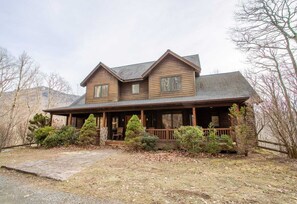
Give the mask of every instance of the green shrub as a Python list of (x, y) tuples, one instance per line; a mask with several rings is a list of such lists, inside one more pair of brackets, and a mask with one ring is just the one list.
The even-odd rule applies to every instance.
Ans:
[(133, 115), (130, 120), (129, 120), (126, 128), (125, 137), (125, 141), (128, 141), (133, 138), (141, 136), (144, 132), (144, 128), (139, 119), (137, 115)]
[(45, 127), (40, 128), (34, 131), (34, 136), (35, 140), (38, 145), (42, 145), (43, 142), (50, 134), (54, 134), (55, 130), (54, 128), (49, 126), (45, 126)]
[(126, 144), (129, 150), (137, 151), (142, 150), (142, 142), (141, 144), (142, 137), (140, 136), (136, 137), (135, 137), (128, 140), (125, 140), (125, 144)]
[(174, 137), (175, 137), (180, 148), (189, 152), (195, 153), (200, 152), (203, 150), (202, 146), (203, 146), (205, 139), (203, 135), (203, 131), (202, 128), (198, 127), (188, 126), (181, 126), (181, 127), (174, 131)]
[(220, 142), (224, 143), (228, 149), (232, 149), (234, 147), (232, 138), (228, 135), (224, 134), (225, 135), (221, 135), (220, 140)]
[(212, 154), (217, 154), (221, 151), (221, 147), (219, 143), (219, 137), (214, 134), (210, 134), (207, 139), (207, 141), (205, 147), (205, 152)]
[(63, 144), (63, 139), (56, 133), (51, 133), (53, 134), (48, 135), (43, 142), (42, 145), (43, 146), (47, 148), (57, 147), (58, 146), (62, 146)]
[(94, 144), (95, 142), (96, 136), (98, 135), (96, 129), (96, 123), (95, 118), (93, 114), (90, 114), (88, 118), (85, 122), (83, 126), (80, 131), (79, 138), (79, 144), (84, 145)]
[(217, 154), (221, 151), (221, 147), (219, 143), (219, 137), (215, 134), (217, 134), (217, 131), (212, 124), (211, 122), (209, 125), (209, 132), (206, 143), (205, 148), (205, 152), (212, 154)]
[(156, 150), (156, 148), (157, 142), (159, 138), (153, 135), (148, 135), (150, 134), (146, 133), (141, 137), (141, 143), (142, 147), (140, 147), (144, 150), (148, 151), (152, 151)]
[(74, 127), (70, 126), (64, 126), (55, 134), (59, 135), (59, 136), (63, 142), (63, 145), (66, 145), (77, 144), (78, 138), (79, 137), (78, 133)]
[(37, 129), (42, 127), (49, 126), (49, 121), (50, 123), (49, 117), (48, 117), (45, 115), (37, 113), (37, 114), (34, 115), (33, 119), (29, 120), (28, 131), (26, 139), (29, 143), (31, 143), (33, 142), (35, 138), (35, 134), (34, 133)]
[(48, 135), (44, 140), (42, 144), (44, 147), (49, 148), (50, 148), (58, 146), (68, 145), (72, 144), (76, 144), (78, 139), (78, 134), (76, 131), (74, 127), (68, 126), (63, 126), (62, 128)]
[(137, 137), (135, 137), (125, 141), (126, 144), (129, 150), (137, 151), (142, 150), (148, 151), (152, 151), (156, 150), (157, 140), (158, 142), (158, 137), (151, 135), (147, 133), (142, 133), (142, 135)]

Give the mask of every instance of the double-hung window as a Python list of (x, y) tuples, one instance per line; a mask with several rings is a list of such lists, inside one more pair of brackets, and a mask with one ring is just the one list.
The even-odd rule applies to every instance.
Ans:
[(170, 92), (179, 91), (181, 88), (181, 77), (179, 76), (175, 76), (171, 77), (162, 77), (160, 82), (161, 88), (161, 92)]
[(108, 85), (106, 84), (102, 85), (96, 85), (94, 88), (94, 97), (96, 98), (107, 97), (108, 95)]
[(133, 84), (132, 87), (132, 94), (139, 94), (139, 90), (140, 92), (139, 88), (139, 84)]

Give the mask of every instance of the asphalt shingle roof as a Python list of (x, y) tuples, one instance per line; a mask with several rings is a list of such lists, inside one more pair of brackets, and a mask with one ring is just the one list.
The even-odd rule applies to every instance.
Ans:
[(197, 103), (201, 103), (218, 101), (231, 100), (246, 100), (250, 98), (254, 98), (259, 101), (259, 97), (257, 94), (240, 72), (231, 72), (227, 73), (200, 76), (196, 78), (196, 89), (197, 91), (196, 96), (187, 97), (169, 98), (156, 99), (136, 100), (126, 101), (110, 102), (94, 104), (85, 104), (84, 95), (71, 105), (67, 107), (55, 108), (47, 110), (45, 111), (51, 112), (51, 111), (83, 109), (95, 108), (100, 109), (100, 108), (123, 107), (130, 107), (141, 106), (163, 104), (165, 105), (170, 104)]
[[(110, 70), (111, 70), (120, 78), (124, 80), (131, 80), (142, 79), (142, 74), (145, 73), (146, 69), (147, 71), (155, 61), (149, 61), (151, 62), (147, 62), (141, 63), (128, 65), (110, 68)], [(200, 62), (198, 53), (194, 55), (184, 56), (183, 58), (200, 67)]]

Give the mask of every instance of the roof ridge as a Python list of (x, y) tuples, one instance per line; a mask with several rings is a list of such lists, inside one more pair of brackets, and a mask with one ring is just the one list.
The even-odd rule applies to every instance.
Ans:
[(197, 78), (202, 77), (210, 76), (217, 75), (229, 74), (236, 73), (240, 73), (241, 75), (241, 72), (239, 71), (233, 71), (229, 72), (217, 73), (212, 74), (202, 75), (201, 75)]
[(135, 65), (148, 63), (152, 63), (156, 61), (149, 61), (147, 62), (137, 63), (122, 65), (123, 66), (110, 67), (110, 69), (113, 69), (123, 67)]
[[(129, 64), (123, 65), (121, 66), (109, 67), (111, 69), (119, 68), (122, 67), (135, 65), (148, 63), (152, 63), (157, 61), (158, 60), (154, 60), (150, 61), (144, 62)], [(197, 54), (188, 55), (184, 56), (180, 56), (183, 58), (187, 57), (194, 56), (198, 55), (199, 56), (198, 52)]]

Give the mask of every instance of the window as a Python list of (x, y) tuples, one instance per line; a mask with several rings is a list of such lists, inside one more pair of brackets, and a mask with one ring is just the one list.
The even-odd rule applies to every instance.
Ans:
[(115, 129), (119, 127), (119, 118), (117, 117), (112, 117), (112, 129)]
[(180, 90), (181, 86), (181, 77), (179, 76), (175, 76), (173, 77), (167, 77), (161, 78), (161, 91), (164, 92), (169, 92), (176, 91)]
[(183, 125), (183, 121), (182, 114), (163, 114), (162, 117), (162, 122), (163, 128), (167, 129), (178, 128)]
[(96, 85), (94, 88), (94, 96), (95, 98), (106, 97), (108, 96), (108, 85)]
[(139, 94), (139, 84), (133, 84), (132, 87), (132, 94)]

